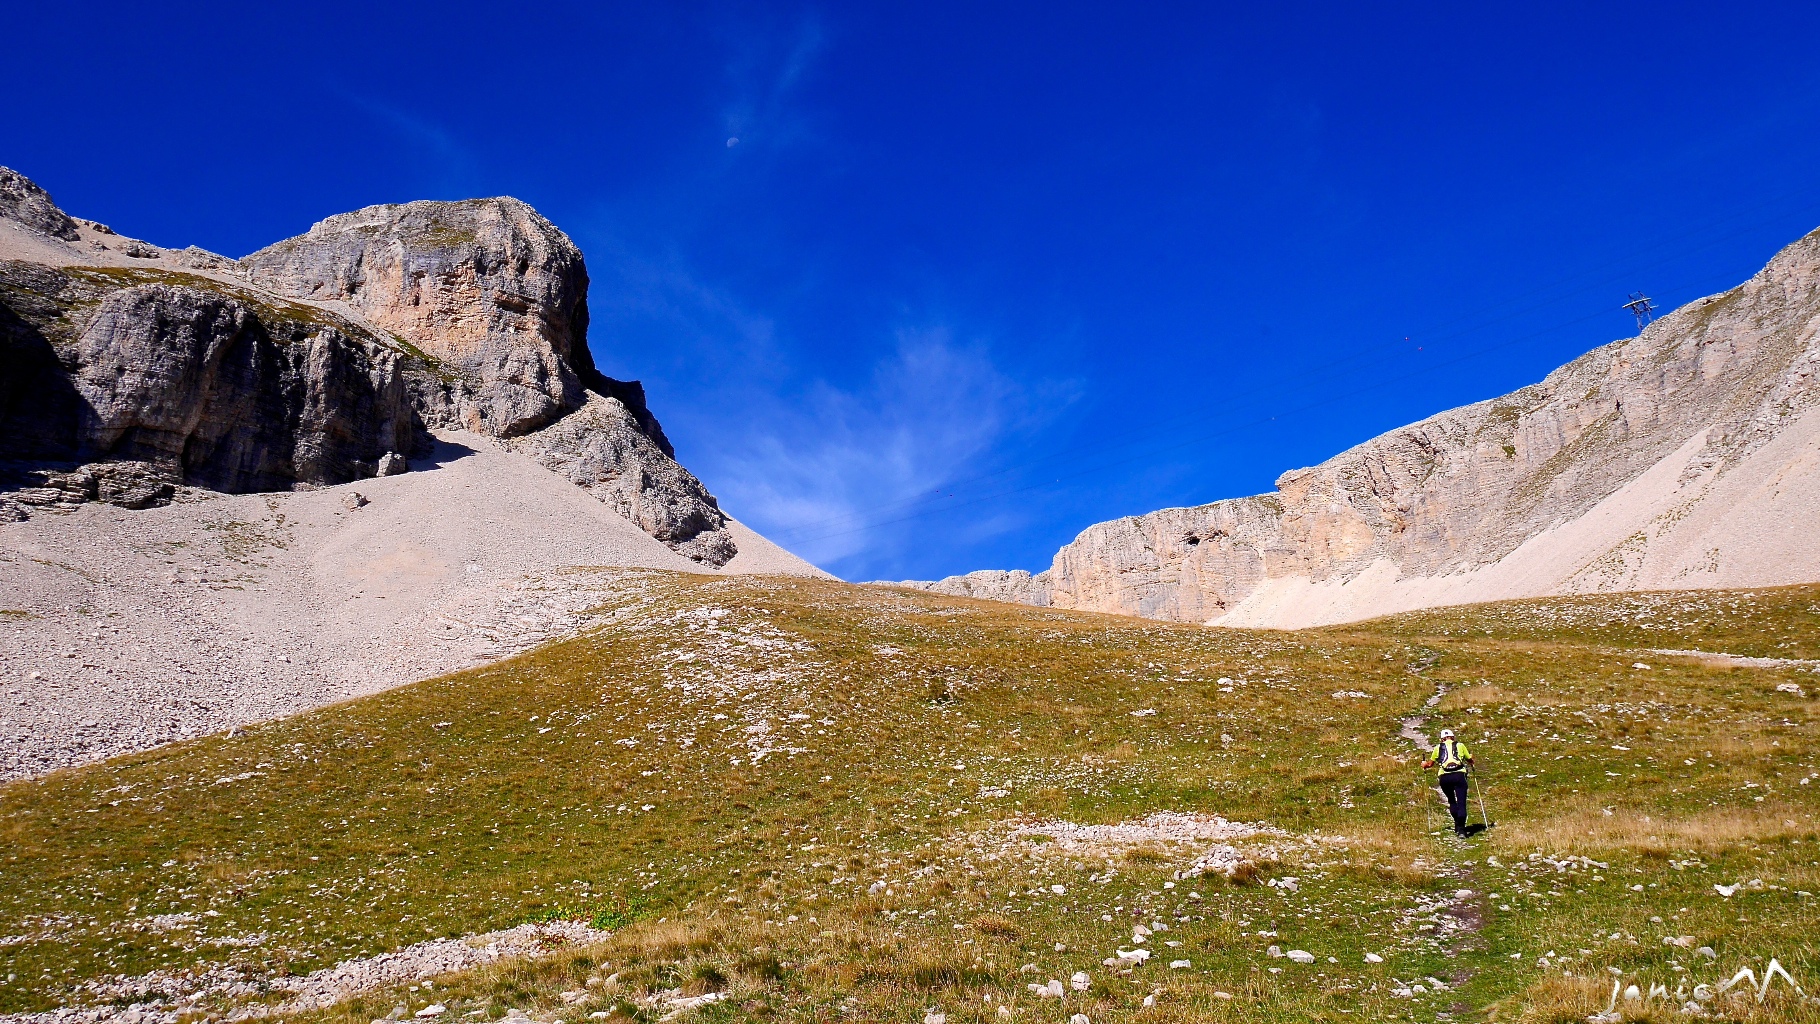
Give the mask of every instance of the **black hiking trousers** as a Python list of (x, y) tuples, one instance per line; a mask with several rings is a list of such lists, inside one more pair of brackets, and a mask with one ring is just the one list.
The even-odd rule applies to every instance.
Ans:
[(1439, 785), (1447, 800), (1456, 831), (1464, 831), (1468, 813), (1467, 793), (1468, 789), (1468, 774), (1463, 771), (1441, 773), (1438, 778)]

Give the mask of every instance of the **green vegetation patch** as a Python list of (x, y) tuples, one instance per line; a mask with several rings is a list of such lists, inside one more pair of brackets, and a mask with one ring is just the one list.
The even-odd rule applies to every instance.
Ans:
[[(423, 941), (560, 917), (613, 930), (605, 942), (374, 992), (284, 1019), (360, 1023), (439, 1002), (452, 1020), (527, 1010), (546, 1020), (659, 1019), (688, 997), (717, 996), (683, 1012), (714, 1019), (992, 1020), (1123, 1020), (1576, 1019), (1603, 1008), (1612, 977), (1689, 992), (1775, 955), (1811, 992), (1820, 988), (1814, 955), (1816, 862), (1813, 672), (1639, 656), (1627, 630), (1677, 649), (1711, 637), (1627, 595), (1559, 600), (1580, 625), (1548, 632), (1544, 601), (1484, 606), (1298, 633), (1213, 630), (825, 582), (617, 573), (607, 626), (514, 659), (284, 720), (0, 788), (0, 972), (0, 1013), (95, 1001), (92, 979), (234, 966), (255, 975), (311, 970)], [(1453, 725), (1475, 749), (1494, 829), (1466, 841), (1447, 833), (1404, 730)], [(1728, 643), (1768, 650), (1820, 600), (1814, 587), (1729, 595)], [(1170, 827), (1215, 828), (1214, 815), (1251, 828), (1226, 838), (1184, 839)], [(1774, 993), (1760, 1019), (1812, 1019)]]

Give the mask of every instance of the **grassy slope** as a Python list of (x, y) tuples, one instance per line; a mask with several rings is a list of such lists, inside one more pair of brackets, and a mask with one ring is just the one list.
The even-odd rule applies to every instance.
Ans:
[[(86, 978), (224, 964), (302, 972), (435, 936), (486, 930), (553, 913), (626, 925), (606, 947), (448, 980), (437, 996), (457, 1011), (557, 1010), (554, 994), (611, 969), (624, 996), (677, 985), (732, 994), (702, 1017), (909, 1019), (938, 1006), (954, 1021), (985, 1020), (1008, 998), (1026, 1019), (1242, 1020), (1585, 1015), (1614, 967), (1648, 981), (1708, 980), (1775, 955), (1816, 989), (1815, 854), (1814, 705), (1775, 684), (1820, 685), (1811, 671), (1714, 667), (1632, 649), (1685, 648), (1811, 658), (1820, 587), (1708, 598), (1702, 613), (1637, 612), (1628, 596), (1486, 606), (1302, 633), (1220, 631), (821, 583), (640, 573), (621, 576), (618, 622), (504, 663), (250, 729), (0, 788), (0, 1012), (52, 1007)], [(1168, 809), (1202, 811), (1348, 842), (1279, 841), (1269, 873), (1299, 879), (1299, 890), (1174, 878), (1181, 851), (1139, 847), (1101, 860), (1002, 838), (1008, 818), (1114, 822)], [(1477, 745), (1498, 827), (1468, 845), (1427, 833), (1416, 770), (1398, 725), (1442, 688), (1437, 716)], [(1163, 920), (1177, 946), (1123, 976), (1099, 965), (1142, 923)], [(1082, 969), (1096, 980), (1065, 1009), (1031, 999), (1024, 986)], [(362, 1024), (413, 993), (383, 992), (321, 1015)], [(1390, 989), (1431, 975), (1451, 988), (1413, 1001)], [(1719, 950), (1716, 966), (1662, 940), (1680, 934)], [(1313, 966), (1264, 956), (1269, 944), (1317, 953)], [(1447, 944), (1429, 940), (1434, 923), (1468, 926)], [(1529, 855), (1592, 857), (1560, 871)], [(159, 931), (155, 915), (194, 914), (187, 926)], [(1762, 881), (1724, 900), (1712, 885)], [(606, 995), (567, 1016), (613, 1006)]]

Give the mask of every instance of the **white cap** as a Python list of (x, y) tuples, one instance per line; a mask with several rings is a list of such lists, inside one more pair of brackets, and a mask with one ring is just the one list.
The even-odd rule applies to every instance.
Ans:
[(1454, 738), (1454, 731), (1450, 728), (1445, 728), (1440, 731), (1440, 735), (1441, 739)]

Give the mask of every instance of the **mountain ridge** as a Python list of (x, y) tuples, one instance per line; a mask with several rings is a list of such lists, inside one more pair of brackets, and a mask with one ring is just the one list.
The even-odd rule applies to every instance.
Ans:
[(1820, 508), (1820, 472), (1812, 458), (1820, 433), (1814, 377), (1820, 358), (1814, 325), (1820, 313), (1820, 231), (1790, 244), (1746, 283), (1675, 310), (1634, 337), (1599, 347), (1516, 392), (1439, 413), (1363, 442), (1316, 466), (1282, 473), (1275, 492), (1118, 519), (1088, 527), (1040, 573), (985, 570), (940, 580), (901, 584), (940, 593), (1214, 624), (1293, 628), (1359, 619), (1431, 605), (1605, 590), (1690, 586), (1764, 586), (1820, 579), (1820, 560), (1799, 542), (1797, 523)]

